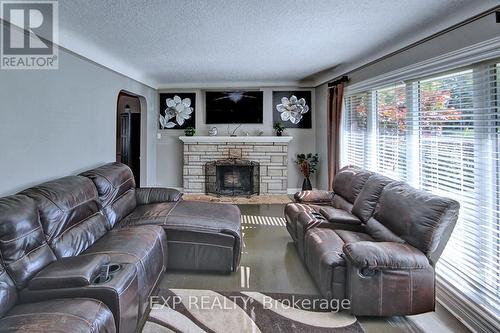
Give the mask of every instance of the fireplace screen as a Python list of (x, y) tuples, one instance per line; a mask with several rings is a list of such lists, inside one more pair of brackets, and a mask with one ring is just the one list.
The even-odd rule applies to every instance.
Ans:
[(214, 194), (220, 196), (248, 196), (260, 193), (259, 163), (240, 159), (225, 159), (206, 163), (205, 168), (205, 184), (206, 194)]

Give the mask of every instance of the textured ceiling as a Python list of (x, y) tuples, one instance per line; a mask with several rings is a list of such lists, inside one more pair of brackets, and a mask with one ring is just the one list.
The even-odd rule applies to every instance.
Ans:
[(61, 45), (96, 62), (155, 87), (172, 87), (217, 85), (222, 86), (264, 84), (292, 84), (336, 65), (362, 60), (377, 51), (400, 47), (496, 5), (498, 0), (356, 0), (349, 1), (301, 0), (176, 0), (59, 0), (60, 40)]

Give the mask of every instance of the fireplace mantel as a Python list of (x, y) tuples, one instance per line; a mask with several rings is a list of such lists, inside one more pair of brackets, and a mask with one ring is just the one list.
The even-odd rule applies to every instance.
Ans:
[(180, 136), (179, 139), (185, 143), (216, 143), (225, 142), (229, 143), (233, 142), (244, 143), (288, 143), (294, 138), (290, 136), (238, 136), (234, 137), (228, 136)]

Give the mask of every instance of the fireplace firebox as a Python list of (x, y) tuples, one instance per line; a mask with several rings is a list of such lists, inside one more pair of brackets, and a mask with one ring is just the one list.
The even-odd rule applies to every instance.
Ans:
[(205, 184), (206, 194), (211, 194), (219, 196), (249, 196), (259, 194), (260, 190), (260, 186), (259, 163), (257, 162), (233, 158), (226, 159), (205, 163)]

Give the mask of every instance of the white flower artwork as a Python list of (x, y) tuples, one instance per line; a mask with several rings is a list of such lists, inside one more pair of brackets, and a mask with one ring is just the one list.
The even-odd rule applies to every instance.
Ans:
[(302, 119), (303, 115), (309, 111), (309, 107), (306, 103), (306, 100), (303, 98), (298, 99), (294, 94), (290, 98), (284, 97), (281, 99), (281, 103), (276, 106), (277, 111), (281, 113), (280, 114), (281, 120), (285, 121), (289, 121), (294, 124), (298, 124)]
[(172, 98), (167, 98), (166, 101), (167, 108), (165, 110), (165, 114), (164, 116), (160, 114), (160, 123), (163, 128), (173, 128), (178, 125), (178, 126), (182, 126), (186, 120), (190, 119), (193, 112), (193, 107), (191, 107), (191, 98), (186, 98), (182, 99), (177, 94)]

